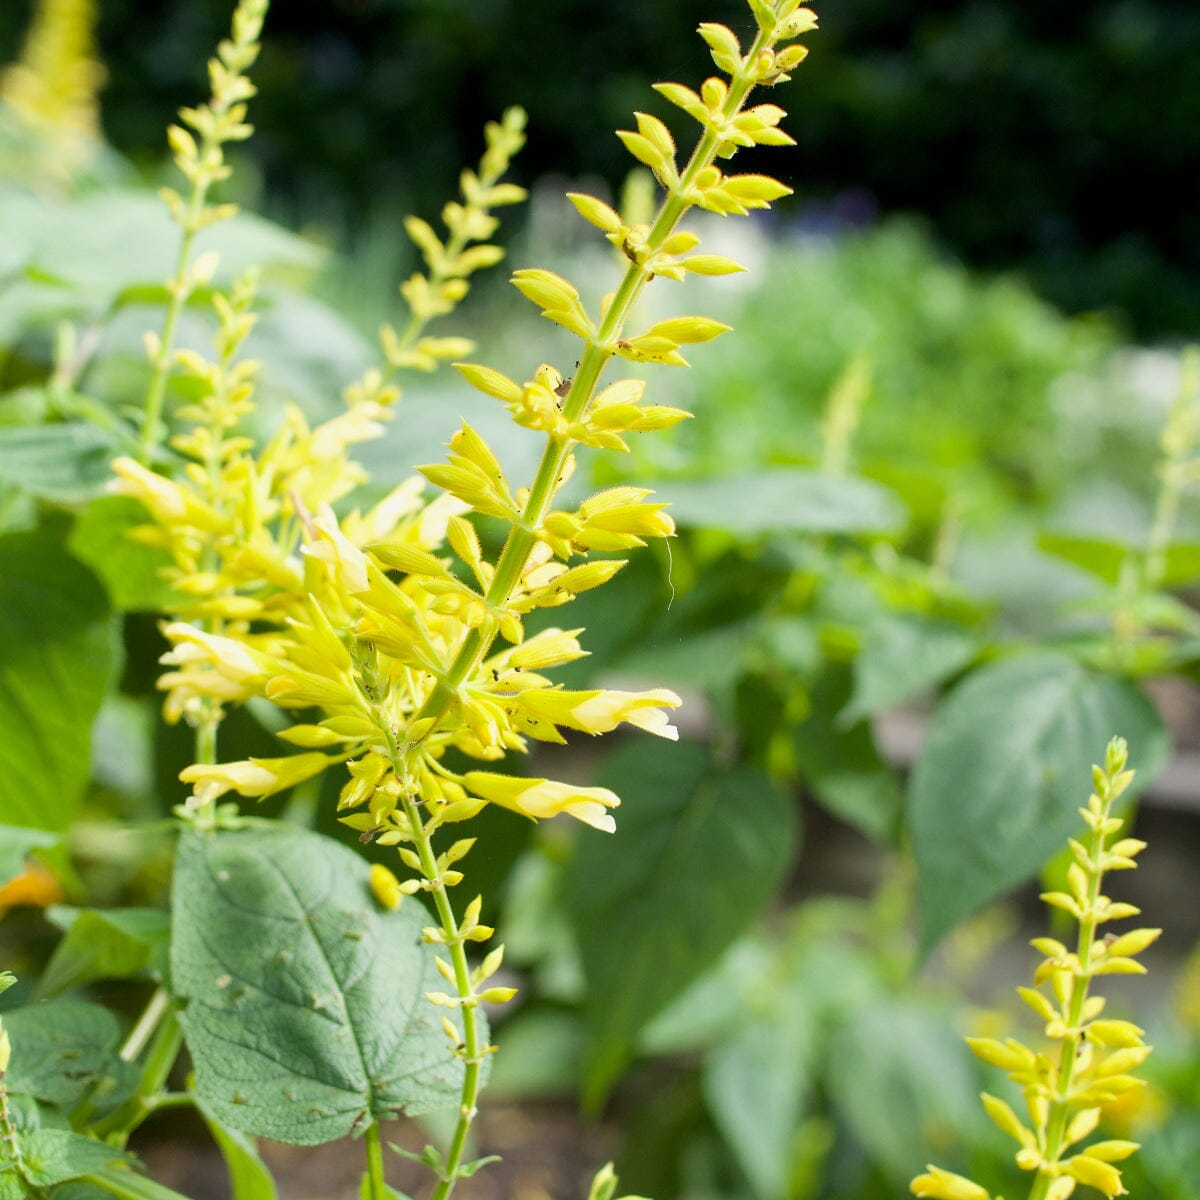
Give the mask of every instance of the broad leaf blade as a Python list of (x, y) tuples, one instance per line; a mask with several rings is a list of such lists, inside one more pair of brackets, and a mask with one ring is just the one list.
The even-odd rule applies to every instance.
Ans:
[(4, 1024), (13, 1048), (6, 1084), (10, 1091), (23, 1093), (45, 1102), (68, 1108), (98, 1088), (107, 1104), (127, 1088), (128, 1073), (118, 1056), (120, 1030), (115, 1016), (101, 1005), (73, 999), (58, 999), (12, 1010), (4, 1014)]
[(71, 421), (28, 427), (0, 428), (0, 483), (12, 485), (33, 496), (69, 504), (83, 502), (97, 495), (111, 477), (109, 462), (117, 451), (117, 444), (110, 434), (85, 421)]
[(100, 497), (88, 505), (75, 525), (69, 544), (72, 553), (93, 569), (108, 590), (114, 605), (119, 611), (160, 611), (179, 601), (180, 596), (159, 574), (173, 563), (166, 549), (140, 544), (130, 536), (131, 530), (151, 523), (150, 515), (135, 498), (114, 495)]
[(90, 732), (112, 672), (114, 649), (106, 596), (92, 574), (43, 533), (20, 533), (0, 537), (0, 729), (0, 822), (49, 830), (65, 830), (87, 779), (90, 750)]
[(859, 720), (904, 702), (941, 683), (966, 666), (974, 656), (977, 644), (971, 634), (959, 626), (898, 614), (885, 614), (868, 626), (854, 664), (854, 687), (848, 704), (838, 717), (838, 724), (846, 728)]
[(38, 1187), (48, 1187), (85, 1176), (128, 1159), (127, 1155), (111, 1146), (80, 1134), (58, 1129), (40, 1129), (21, 1138), (21, 1146), (24, 1174), (30, 1183)]
[(778, 468), (704, 480), (676, 481), (663, 487), (660, 498), (670, 502), (670, 513), (680, 525), (724, 530), (747, 537), (772, 532), (795, 532), (829, 534), (875, 534), (896, 532), (904, 526), (904, 510), (893, 494), (880, 485), (859, 477), (835, 475), (797, 468)]
[(412, 901), (396, 912), (381, 912), (371, 898), (367, 863), (339, 843), (301, 830), (279, 830), (184, 836), (179, 847), (173, 892), (172, 987), (187, 1004), (180, 1017), (195, 1064), (197, 1096), (218, 1121), (242, 1132), (299, 1145), (319, 1144), (349, 1134), (371, 1120), (403, 1111), (418, 1113), (452, 1105), (458, 1098), (463, 1067), (452, 1058), (437, 1010), (424, 998), (427, 990), (444, 990), (434, 966), (432, 949), (420, 940), (427, 913)]
[(1129, 739), (1137, 787), (1144, 787), (1163, 765), (1170, 747), (1159, 713), (1131, 682), (1093, 674), (1063, 654), (1030, 653), (996, 662), (976, 672), (948, 694), (936, 714), (910, 780), (907, 819), (918, 870), (917, 884), (922, 946), (927, 950), (960, 920), (1010, 888), (1032, 877), (1079, 827), (1078, 807), (1085, 802), (1090, 785), (1090, 765), (1101, 760), (1108, 740), (1117, 733)]
[(153, 966), (162, 976), (166, 963), (166, 949), (169, 936), (169, 917), (163, 910), (144, 908), (101, 910), (58, 907), (47, 913), (51, 920), (66, 930), (38, 983), (38, 998), (45, 999), (99, 979), (127, 978)]
[(593, 1107), (600, 1103), (631, 1056), (637, 1034), (649, 1020), (709, 966), (773, 898), (791, 859), (797, 834), (794, 804), (764, 774), (742, 768), (721, 769), (701, 746), (686, 743), (665, 749), (639, 742), (613, 756), (601, 780), (624, 797), (615, 837), (581, 836), (567, 876), (567, 905), (577, 934), (588, 984), (588, 1017), (591, 1039), (586, 1093)]

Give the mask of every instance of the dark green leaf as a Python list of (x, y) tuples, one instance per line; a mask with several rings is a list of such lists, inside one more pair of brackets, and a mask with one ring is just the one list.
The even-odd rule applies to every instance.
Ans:
[(118, 1056), (120, 1030), (114, 1014), (100, 1005), (73, 999), (57, 999), (6, 1012), (4, 1022), (12, 1044), (12, 1055), (6, 1083), (10, 1090), (27, 1094), (45, 1102), (66, 1107), (73, 1106), (87, 1094), (109, 1081), (108, 1093), (123, 1080), (124, 1072)]
[(969, 663), (976, 652), (975, 638), (961, 627), (905, 615), (888, 614), (868, 626), (854, 664), (854, 688), (846, 708), (839, 714), (838, 724), (844, 727), (910, 699), (944, 681)]
[(51, 1186), (84, 1176), (129, 1157), (113, 1147), (80, 1134), (62, 1130), (43, 1129), (22, 1137), (22, 1154), (25, 1176), (30, 1183), (39, 1187)]
[(660, 747), (642, 741), (612, 756), (601, 780), (624, 798), (615, 837), (581, 836), (567, 874), (567, 905), (578, 937), (588, 984), (587, 1013), (591, 1036), (586, 1092), (593, 1107), (602, 1100), (631, 1055), (637, 1034), (647, 1021), (712, 963), (774, 896), (791, 859), (797, 834), (793, 802), (764, 775), (745, 768), (724, 769), (696, 744)]
[(70, 551), (92, 569), (105, 585), (115, 607), (121, 611), (160, 611), (181, 598), (159, 575), (162, 568), (171, 565), (172, 559), (165, 549), (140, 544), (129, 536), (131, 529), (152, 523), (149, 514), (134, 498), (121, 496), (104, 496), (95, 500), (85, 508), (74, 528), (69, 543)]
[(170, 918), (163, 910), (142, 908), (104, 910), (59, 908), (49, 910), (49, 918), (66, 931), (39, 981), (38, 997), (45, 999), (96, 980), (131, 977), (153, 965), (160, 978), (165, 971)]
[(4, 825), (0, 825), (0, 887), (23, 873), (27, 856), (34, 850), (55, 845), (59, 840), (56, 835), (41, 830)]
[(830, 666), (816, 679), (809, 697), (809, 712), (791, 733), (797, 771), (821, 806), (878, 842), (895, 843), (900, 828), (903, 797), (895, 772), (881, 759), (870, 724), (861, 720), (847, 728), (841, 719), (849, 689), (849, 671)]
[(370, 893), (367, 864), (350, 850), (318, 834), (284, 829), (185, 837), (180, 841), (173, 891), (172, 986), (187, 1004), (180, 1017), (195, 1064), (197, 1097), (224, 1124), (250, 1134), (301, 1145), (327, 1142), (401, 1110), (417, 1114), (457, 1102), (463, 1069), (450, 1053), (438, 1011), (424, 997), (427, 990), (445, 990), (420, 933), (429, 916), (411, 900), (394, 913), (379, 910)]
[[(1040, 549), (1084, 570), (1111, 585), (1118, 584), (1124, 563), (1132, 556), (1143, 557), (1144, 545), (1098, 537), (1052, 532), (1040, 534), (1036, 542)], [(1182, 587), (1200, 578), (1200, 543), (1180, 542), (1167, 547), (1164, 557), (1162, 585), (1168, 587)]]
[(20, 427), (0, 427), (0, 482), (14, 486), (34, 496), (67, 504), (83, 502), (99, 494), (111, 477), (109, 464), (117, 450), (112, 436), (89, 422), (72, 421), (59, 423)]
[(894, 496), (881, 486), (864, 479), (796, 468), (766, 469), (735, 476), (693, 481), (675, 481), (662, 487), (661, 498), (670, 501), (672, 515), (679, 525), (725, 530), (745, 537), (779, 531), (829, 534), (890, 533), (904, 526), (904, 511)]
[(919, 1166), (963, 1136), (963, 1125), (981, 1126), (972, 1060), (948, 1014), (931, 1012), (912, 1005), (886, 1000), (847, 1016), (827, 1048), (824, 1081), (836, 1108), (873, 1162), (899, 1187), (912, 1178), (914, 1160)]
[(114, 654), (112, 631), (104, 592), (90, 572), (44, 534), (24, 533), (0, 537), (0, 729), (0, 822), (58, 831), (66, 828), (88, 777), (91, 727), (112, 674)]
[(707, 1056), (704, 1066), (704, 1091), (714, 1119), (750, 1182), (755, 1195), (765, 1200), (783, 1200), (788, 1196), (792, 1148), (809, 1094), (816, 1038), (812, 1023), (801, 1004), (783, 1004), (718, 1044)]
[(1091, 673), (1067, 656), (1033, 652), (997, 662), (977, 671), (949, 693), (936, 714), (910, 780), (907, 819), (918, 869), (917, 886), (923, 948), (928, 949), (957, 922), (1006, 890), (1030, 878), (1079, 826), (1078, 808), (1086, 799), (1090, 786), (1090, 764), (1102, 760), (1107, 741), (1116, 733), (1128, 738), (1138, 788), (1146, 786), (1163, 765), (1170, 747), (1158, 712), (1132, 683)]

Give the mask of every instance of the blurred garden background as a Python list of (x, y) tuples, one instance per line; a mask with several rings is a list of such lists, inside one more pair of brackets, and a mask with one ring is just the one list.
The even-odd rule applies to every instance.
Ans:
[[(1126, 1173), (1131, 1193), (1160, 1200), (1200, 1196), (1200, 503), (1200, 362), (1185, 347), (1200, 336), (1200, 86), (1200, 8), (1183, 0), (845, 0), (821, 9), (810, 57), (777, 96), (797, 148), (748, 152), (744, 169), (774, 173), (796, 192), (759, 221), (699, 223), (707, 243), (750, 269), (729, 279), (654, 283), (645, 315), (706, 312), (737, 332), (695, 352), (693, 369), (651, 376), (654, 399), (694, 411), (696, 421), (581, 472), (595, 482), (651, 485), (672, 503), (680, 538), (637, 559), (609, 590), (579, 599), (565, 623), (587, 627), (592, 656), (562, 672), (574, 687), (596, 677), (675, 687), (687, 697), (681, 746), (555, 747), (546, 773), (609, 784), (627, 800), (612, 841), (488, 811), (494, 854), (474, 863), (523, 998), (503, 1021), (481, 1151), (503, 1148), (511, 1168), (477, 1180), (478, 1195), (575, 1195), (605, 1154), (616, 1158), (624, 1189), (665, 1200), (877, 1200), (898, 1195), (930, 1157), (971, 1172), (997, 1194), (1024, 1195), (1007, 1143), (980, 1115), (975, 1093), (998, 1086), (960, 1039), (1022, 1027), (1012, 987), (1029, 981), (1041, 883), (1064, 875), (1063, 846), (1109, 736), (1126, 735), (1142, 786), (1135, 831), (1151, 843), (1139, 871), (1112, 884), (1166, 931), (1145, 979), (1122, 980), (1113, 1005), (1149, 1029), (1151, 1085), (1109, 1118), (1146, 1147)], [(19, 874), (0, 896), (0, 966), (35, 974), (80, 907), (162, 903), (171, 843), (158, 824), (180, 798), (191, 735), (157, 719), (154, 561), (124, 537), (137, 515), (104, 491), (110, 458), (126, 448), (148, 375), (141, 335), (160, 318), (176, 235), (153, 191), (172, 177), (163, 129), (206, 89), (202, 64), (229, 24), (223, 0), (5, 0), (0, 25), (0, 80), (0, 557), (0, 650), (30, 638), (21, 581), (35, 538), (56, 538), (75, 588), (77, 645), (53, 650), (96, 674), (98, 716), (59, 744), (57, 771), (0, 800), (0, 824), (45, 830), (61, 843), (52, 878)], [(561, 196), (578, 187), (648, 217), (652, 191), (613, 135), (636, 108), (674, 119), (649, 83), (711, 74), (697, 22), (749, 23), (743, 0), (666, 0), (604, 7), (576, 0), (280, 0), (269, 15), (247, 142), (224, 194), (248, 214), (211, 233), (223, 280), (264, 262), (263, 312), (249, 349), (263, 364), (259, 436), (294, 402), (314, 421), (338, 411), (340, 390), (379, 358), (375, 330), (398, 313), (397, 286), (418, 264), (402, 217), (434, 218), (480, 150), (482, 124), (515, 103), (529, 111), (529, 139), (513, 174), (532, 198), (503, 217), (506, 266), (550, 266), (598, 297), (614, 279), (614, 257)], [(465, 416), (501, 449), (511, 479), (530, 478), (541, 445), (450, 371), (407, 383), (399, 417), (363, 454), (375, 497), (427, 462)], [(504, 283), (504, 268), (479, 282), (447, 333), (470, 333), (485, 360), (523, 380), (565, 345)], [(279, 754), (276, 716), (264, 702), (230, 716), (226, 754)], [(277, 811), (340, 837), (330, 788), (271, 801)], [(355, 1194), (333, 1169), (284, 1182), (286, 1196)], [(151, 1161), (192, 1163), (167, 1123), (142, 1147)], [(209, 320), (198, 305), (183, 321), (184, 344), (204, 344)], [(33, 692), (0, 694), (10, 730)], [(81, 981), (121, 1003), (123, 987), (96, 974)]]

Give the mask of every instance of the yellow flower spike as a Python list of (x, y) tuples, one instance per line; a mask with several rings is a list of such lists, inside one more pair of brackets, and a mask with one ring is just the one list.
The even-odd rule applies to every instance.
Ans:
[(483, 800), (514, 811), (535, 820), (549, 818), (564, 812), (597, 829), (607, 832), (615, 832), (615, 820), (607, 810), (619, 806), (620, 799), (608, 789), (600, 787), (581, 787), (543, 779), (513, 777), (488, 772), (472, 771), (463, 775), (463, 782), (470, 791)]

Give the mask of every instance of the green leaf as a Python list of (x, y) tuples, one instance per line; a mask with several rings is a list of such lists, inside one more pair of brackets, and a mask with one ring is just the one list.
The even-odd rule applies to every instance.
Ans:
[(114, 1015), (101, 1005), (74, 999), (56, 999), (5, 1012), (4, 1023), (13, 1047), (6, 1084), (11, 1091), (25, 1093), (47, 1103), (70, 1108), (95, 1089), (102, 1091), (108, 1101), (128, 1084), (128, 1072), (118, 1056), (120, 1029)]
[(670, 502), (670, 512), (679, 525), (725, 530), (745, 537), (781, 531), (829, 534), (892, 533), (903, 527), (905, 518), (901, 505), (886, 488), (865, 479), (796, 468), (760, 470), (739, 475), (692, 481), (675, 481), (663, 487), (660, 497)]
[(99, 1169), (109, 1167), (115, 1162), (128, 1160), (128, 1156), (113, 1147), (83, 1135), (64, 1130), (42, 1129), (27, 1135), (20, 1140), (25, 1174), (29, 1183), (39, 1187), (51, 1186), (87, 1175)]
[(972, 1060), (950, 1015), (887, 999), (848, 1015), (827, 1046), (823, 1079), (836, 1110), (874, 1164), (880, 1168), (898, 1190), (912, 1175), (914, 1162), (923, 1163), (981, 1126)]
[(273, 1177), (259, 1155), (254, 1140), (238, 1130), (226, 1127), (200, 1105), (200, 1112), (225, 1161), (229, 1176), (232, 1200), (277, 1200), (277, 1191)]
[(1038, 535), (1036, 544), (1039, 549), (1082, 569), (1111, 585), (1115, 585), (1119, 579), (1123, 565), (1130, 553), (1129, 547), (1122, 543), (1105, 539), (1069, 534), (1043, 533)]
[(749, 1180), (755, 1195), (765, 1200), (783, 1200), (787, 1197), (793, 1146), (809, 1096), (817, 1033), (803, 1006), (793, 1003), (776, 1005), (774, 1011), (720, 1042), (707, 1056), (704, 1066), (704, 1092), (715, 1122)]
[(687, 743), (665, 749), (639, 741), (611, 757), (600, 780), (624, 797), (615, 837), (580, 837), (567, 872), (566, 900), (579, 943), (588, 984), (587, 1015), (590, 1031), (586, 1100), (598, 1107), (629, 1059), (639, 1030), (704, 970), (772, 900), (789, 864), (797, 837), (796, 816), (791, 799), (758, 771), (717, 766), (705, 748)]
[(40, 830), (4, 825), (0, 825), (0, 887), (23, 873), (27, 856), (34, 850), (47, 848), (56, 844), (60, 839), (54, 834)]
[(174, 882), (171, 975), (175, 995), (188, 1002), (180, 1017), (195, 1064), (197, 1098), (220, 1122), (242, 1132), (299, 1145), (323, 1144), (401, 1110), (416, 1114), (457, 1103), (463, 1066), (452, 1058), (438, 1010), (424, 998), (427, 990), (445, 990), (434, 965), (434, 951), (420, 939), (429, 915), (412, 900), (394, 912), (380, 911), (371, 896), (366, 862), (333, 840), (298, 829), (186, 835), (180, 842)]
[(128, 978), (152, 966), (160, 978), (165, 972), (170, 919), (163, 910), (143, 908), (105, 910), (75, 909), (59, 906), (48, 911), (49, 918), (66, 932), (48, 963), (38, 986), (38, 999), (45, 999), (99, 979)]
[[(1143, 546), (1105, 538), (1052, 532), (1040, 534), (1037, 540), (1038, 548), (1084, 570), (1111, 585), (1118, 584), (1125, 561), (1131, 557), (1141, 558), (1145, 552)], [(1169, 545), (1164, 555), (1162, 584), (1166, 587), (1182, 587), (1200, 578), (1200, 543), (1180, 542)]]
[(88, 776), (90, 732), (113, 670), (114, 648), (106, 598), (94, 576), (43, 533), (11, 534), (0, 538), (0, 729), (0, 822), (49, 830), (66, 829)]
[(792, 730), (792, 745), (799, 774), (823, 808), (880, 843), (895, 844), (901, 824), (903, 795), (894, 770), (881, 759), (870, 725), (862, 719), (847, 728), (841, 719), (849, 689), (849, 672), (830, 666), (817, 677), (809, 696), (809, 714)]
[(188, 1200), (179, 1193), (157, 1182), (122, 1165), (113, 1165), (94, 1169), (83, 1177), (84, 1182), (102, 1189), (105, 1194), (118, 1197), (122, 1200)]
[(27, 1200), (27, 1190), (14, 1169), (10, 1168), (0, 1172), (0, 1200)]
[(970, 633), (958, 626), (905, 615), (888, 614), (868, 625), (854, 667), (854, 687), (849, 702), (838, 716), (837, 723), (846, 728), (861, 719), (899, 704), (942, 682), (967, 665), (976, 653), (976, 642)]
[(152, 523), (150, 516), (138, 501), (129, 496), (101, 496), (87, 506), (76, 523), (68, 543), (71, 552), (94, 571), (107, 589), (113, 604), (120, 611), (161, 611), (181, 598), (160, 576), (161, 568), (172, 565), (172, 559), (166, 550), (137, 543), (129, 535), (132, 529)]
[(44, 425), (0, 427), (0, 482), (19, 488), (33, 496), (66, 504), (81, 503), (99, 494), (111, 477), (109, 463), (117, 450), (113, 437), (93, 424), (81, 421), (69, 421)]
[(906, 815), (918, 870), (917, 885), (922, 947), (927, 950), (956, 923), (1000, 894), (1030, 878), (1078, 830), (1078, 808), (1089, 794), (1091, 764), (1101, 760), (1108, 740), (1116, 733), (1128, 738), (1138, 788), (1145, 787), (1163, 765), (1169, 752), (1168, 738), (1156, 709), (1131, 682), (1093, 674), (1065, 655), (1038, 652), (1002, 660), (976, 671), (947, 695), (936, 714), (910, 780)]

